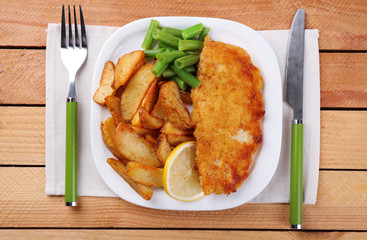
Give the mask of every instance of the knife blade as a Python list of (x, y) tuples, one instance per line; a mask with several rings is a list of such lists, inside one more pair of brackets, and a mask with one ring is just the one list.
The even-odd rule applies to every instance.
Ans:
[(292, 133), (291, 148), (291, 172), (290, 187), (291, 185), (290, 194), (290, 215), (289, 220), (291, 228), (298, 229), (302, 229), (302, 214), (303, 192), (303, 124), (302, 120), (303, 116), (303, 75), (304, 53), (305, 18), (305, 11), (299, 8), (294, 17), (291, 28), (288, 47), (288, 53), (286, 69), (287, 92), (286, 97), (287, 102), (293, 109)]

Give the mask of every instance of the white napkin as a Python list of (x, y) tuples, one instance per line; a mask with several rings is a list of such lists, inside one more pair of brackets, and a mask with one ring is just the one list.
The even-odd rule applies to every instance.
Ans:
[[(61, 60), (60, 53), (60, 24), (48, 24), (48, 32), (46, 54), (46, 195), (64, 195), (65, 156), (65, 124), (66, 98), (68, 91), (68, 74)], [(85, 66), (77, 78), (76, 84), (79, 106), (79, 146), (78, 173), (79, 181), (78, 196), (93, 196), (116, 197), (114, 193), (106, 186), (96, 170), (92, 157), (91, 151), (89, 125), (91, 87), (96, 59), (101, 48), (110, 35), (119, 28), (100, 26), (87, 26), (88, 44), (88, 56)], [(305, 41), (304, 99), (304, 203), (315, 204), (317, 192), (319, 165), (320, 133), (320, 83), (318, 37), (318, 30), (306, 30)], [(251, 201), (255, 203), (282, 203), (289, 202), (290, 176), (290, 145), (292, 109), (284, 102), (284, 124), (282, 148), (278, 168), (270, 183), (261, 194)], [(283, 81), (284, 82), (286, 55), (289, 31), (285, 30), (258, 31), (272, 46), (278, 58)]]

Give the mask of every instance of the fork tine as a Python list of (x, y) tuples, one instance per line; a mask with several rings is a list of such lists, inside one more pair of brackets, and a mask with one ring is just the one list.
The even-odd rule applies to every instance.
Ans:
[(68, 9), (69, 21), (69, 47), (74, 47), (74, 43), (73, 39), (72, 28), (71, 16), (70, 11), (70, 5), (68, 5)]
[(62, 11), (61, 32), (61, 48), (66, 48), (66, 32), (65, 17), (64, 5), (63, 4)]
[(81, 28), (81, 32), (82, 46), (83, 48), (87, 48), (87, 38), (85, 26), (82, 10), (81, 4), (80, 6), (79, 4), (80, 14)]
[(78, 33), (77, 20), (75, 8), (75, 5), (73, 5), (74, 15), (75, 31), (75, 47), (80, 47), (80, 43)]

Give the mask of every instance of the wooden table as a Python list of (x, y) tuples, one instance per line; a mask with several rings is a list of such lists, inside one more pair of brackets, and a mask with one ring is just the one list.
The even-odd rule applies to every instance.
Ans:
[(82, 4), (86, 23), (93, 25), (122, 26), (134, 20), (146, 17), (168, 15), (199, 16), (225, 18), (245, 24), (257, 30), (268, 29), (289, 29), (296, 9), (303, 7), (306, 11), (306, 27), (320, 29), (321, 107), (321, 140), (320, 173), (317, 205), (304, 205), (304, 231), (291, 231), (288, 226), (288, 204), (246, 204), (230, 210), (202, 212), (161, 211), (136, 206), (117, 198), (80, 197), (80, 208), (69, 208), (64, 206), (64, 198), (60, 196), (46, 196), (44, 192), (45, 182), (45, 55), (47, 23), (60, 23), (61, 4), (72, 4), (72, 1), (30, 0), (0, 1), (0, 193), (0, 239), (67, 239), (71, 238), (148, 239), (174, 238), (209, 239), (288, 239), (311, 239), (318, 238), (367, 239), (367, 233), (367, 0), (325, 1), (321, 0), (309, 1), (294, 0), (278, 1), (267, 0), (263, 1), (185, 1), (163, 0), (155, 2), (146, 0), (138, 1), (113, 0), (107, 1), (77, 1)]

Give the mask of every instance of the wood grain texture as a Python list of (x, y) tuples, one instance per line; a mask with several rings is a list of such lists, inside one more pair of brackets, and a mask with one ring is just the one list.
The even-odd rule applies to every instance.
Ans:
[[(367, 108), (367, 53), (320, 53), (321, 97), (321, 107)], [(0, 104), (45, 104), (45, 50), (14, 50), (0, 49), (0, 68), (3, 72), (0, 73)]]
[(6, 164), (45, 165), (45, 107), (1, 107), (0, 114), (0, 164)]
[(341, 54), (327, 53), (321, 53), (320, 56), (321, 101), (321, 107), (336, 107), (340, 108), (344, 107), (365, 108), (367, 107), (367, 53), (345, 53)]
[[(135, 206), (118, 198), (84, 197), (79, 198), (80, 207), (74, 208), (64, 207), (64, 197), (48, 196), (44, 195), (45, 171), (44, 167), (19, 167), (15, 168), (3, 167), (0, 170), (0, 190), (1, 194), (0, 217), (0, 226), (4, 228), (30, 228), (34, 227), (49, 228), (159, 228), (244, 229), (288, 229), (289, 204), (246, 204), (232, 209), (220, 211), (179, 211), (157, 210)], [(304, 229), (345, 230), (358, 230), (367, 229), (367, 199), (365, 195), (367, 188), (367, 172), (363, 171), (352, 172), (348, 171), (321, 171), (320, 175), (318, 201), (316, 205), (304, 205)]]
[[(367, 131), (367, 111), (321, 111), (321, 133), (320, 168), (347, 169), (367, 169)], [(0, 164), (20, 165), (24, 164), (29, 165), (45, 165), (45, 107), (0, 107)]]
[(143, 240), (172, 239), (211, 240), (215, 239), (232, 240), (236, 239), (247, 240), (270, 240), (287, 240), (287, 239), (312, 240), (320, 239), (327, 240), (346, 240), (367, 239), (367, 232), (311, 232), (289, 231), (275, 231), (223, 230), (150, 230), (152, 229), (146, 230), (142, 229), (138, 230), (124, 230), (120, 229), (116, 230), (64, 230), (60, 229), (56, 230), (12, 230), (0, 230), (0, 239), (13, 239), (42, 240), (46, 239), (61, 240), (69, 239), (80, 240), (100, 239), (119, 240), (123, 239), (126, 240)]
[[(191, 16), (214, 17), (232, 20), (245, 24), (257, 30), (270, 29), (289, 29), (294, 15), (297, 9), (302, 8), (306, 9), (306, 28), (316, 28), (320, 30), (320, 49), (367, 50), (367, 36), (365, 32), (367, 25), (367, 4), (365, 0), (344, 1), (336, 0), (329, 1), (325, 0), (306, 1), (294, 0), (274, 1), (270, 0), (260, 1), (247, 1), (233, 0), (227, 1), (191, 0), (187, 1), (161, 0), (152, 2), (146, 0), (142, 1), (112, 0), (106, 2), (101, 0), (95, 1), (82, 0), (78, 2), (83, 8), (86, 23), (90, 25), (122, 26), (132, 21), (142, 18), (156, 16)], [(12, 1), (0, 0), (0, 46), (46, 46), (46, 31), (47, 23), (60, 23), (62, 4), (76, 4), (72, 1), (49, 1), (34, 0), (30, 1), (24, 0)]]
[(367, 169), (367, 111), (322, 111), (321, 118), (321, 137), (320, 141), (321, 145), (320, 158), (321, 159), (320, 168), (340, 168)]
[(25, 50), (11, 49), (13, 50), (0, 49), (0, 70), (3, 70), (0, 74), (0, 104), (44, 104), (45, 100), (45, 50)]

